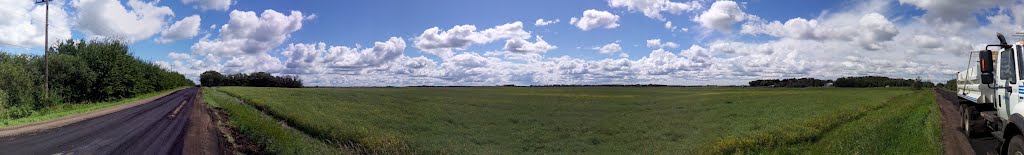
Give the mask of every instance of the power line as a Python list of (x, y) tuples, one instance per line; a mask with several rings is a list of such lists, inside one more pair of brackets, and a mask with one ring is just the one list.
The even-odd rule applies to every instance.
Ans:
[(0, 43), (0, 44), (10, 46), (19, 47), (25, 49), (32, 49), (29, 47), (27, 47), (19, 45), (12, 44), (1, 42)]

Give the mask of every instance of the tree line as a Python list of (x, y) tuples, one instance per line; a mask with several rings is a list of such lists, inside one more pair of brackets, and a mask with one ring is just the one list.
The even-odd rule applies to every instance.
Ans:
[(263, 72), (255, 72), (250, 74), (240, 73), (224, 75), (216, 71), (206, 71), (200, 75), (200, 82), (202, 86), (243, 86), (266, 87), (280, 87), (299, 88), (303, 87), (301, 79), (296, 76), (274, 76), (269, 73)]
[(921, 79), (910, 79), (896, 78), (877, 76), (862, 76), (858, 77), (842, 77), (835, 80), (825, 80), (810, 78), (771, 79), (765, 79), (755, 80), (748, 82), (749, 86), (756, 87), (820, 87), (825, 86), (829, 83), (836, 87), (912, 87), (917, 88), (934, 86), (934, 83), (920, 80)]
[(837, 87), (913, 87), (917, 88), (924, 87), (933, 87), (935, 83), (923, 81), (919, 79), (910, 79), (896, 78), (877, 76), (862, 76), (860, 77), (845, 77), (839, 78), (835, 81), (834, 85)]
[(811, 78), (791, 78), (789, 79), (773, 79), (755, 80), (748, 82), (749, 86), (756, 87), (820, 87), (824, 86), (829, 83), (832, 83), (832, 80), (823, 80)]
[(127, 45), (121, 41), (111, 40), (103, 41), (68, 40), (59, 42), (54, 46), (49, 47), (49, 93), (44, 93), (44, 74), (45, 61), (41, 55), (12, 54), (0, 51), (0, 118), (18, 118), (30, 115), (35, 111), (48, 107), (66, 103), (82, 103), (115, 100), (177, 87), (195, 85), (192, 81), (187, 79), (181, 74), (162, 68), (155, 64), (141, 60), (132, 55)]

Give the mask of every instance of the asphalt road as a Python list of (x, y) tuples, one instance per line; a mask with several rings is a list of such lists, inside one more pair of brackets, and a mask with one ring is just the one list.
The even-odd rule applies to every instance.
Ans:
[(43, 131), (0, 138), (0, 154), (148, 154), (182, 154), (186, 131), (189, 121), (189, 115), (196, 103), (199, 88), (191, 88), (178, 91), (147, 103), (120, 111), (60, 127)]

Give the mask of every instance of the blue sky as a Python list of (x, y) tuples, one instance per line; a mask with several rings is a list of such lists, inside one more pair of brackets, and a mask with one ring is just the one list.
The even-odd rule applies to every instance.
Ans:
[[(385, 0), (369, 1), (167, 0), (157, 1), (67, 0), (55, 2), (59, 18), (50, 20), (57, 23), (56, 38), (88, 39), (116, 37), (130, 41), (135, 55), (195, 79), (201, 71), (212, 70), (229, 73), (262, 71), (282, 75), (298, 75), (312, 85), (364, 86), (370, 85), (465, 85), (522, 84), (595, 84), (650, 83), (693, 85), (714, 84), (742, 84), (753, 79), (809, 77), (830, 79), (845, 76), (882, 75), (908, 78), (919, 77), (935, 81), (943, 81), (965, 66), (957, 62), (967, 57), (963, 52), (990, 41), (993, 32), (1010, 33), (1020, 31), (1021, 1), (984, 0), (972, 2), (960, 2), (949, 0), (918, 0), (820, 1), (786, 0), (777, 1), (643, 0), (546, 1), (540, 0), (502, 1), (447, 0), (437, 1), (407, 1)], [(0, 32), (21, 32), (25, 34), (0, 38), (0, 50), (16, 53), (40, 54), (39, 30), (37, 5), (15, 0), (0, 0), (6, 6), (17, 6), (0, 10), (0, 16), (25, 16), (0, 25)], [(609, 20), (613, 22), (583, 24), (571, 22), (573, 18), (584, 20)], [(452, 35), (464, 25), (476, 28), (460, 37)], [(548, 25), (536, 25), (538, 19), (559, 21)], [(201, 19), (198, 23), (188, 22), (186, 18)], [(661, 46), (647, 45), (656, 39)], [(601, 49), (613, 44), (622, 47)], [(157, 38), (176, 38), (164, 42)], [(675, 28), (665, 26), (670, 21)], [(435, 26), (438, 31), (428, 33)]]

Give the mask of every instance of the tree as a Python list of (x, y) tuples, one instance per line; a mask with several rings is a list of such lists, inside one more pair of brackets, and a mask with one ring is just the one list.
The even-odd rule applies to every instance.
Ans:
[(225, 80), (225, 76), (220, 73), (215, 71), (210, 70), (212, 71), (207, 71), (202, 73), (200, 76), (200, 81), (202, 86), (218, 86), (225, 85), (221, 82)]

